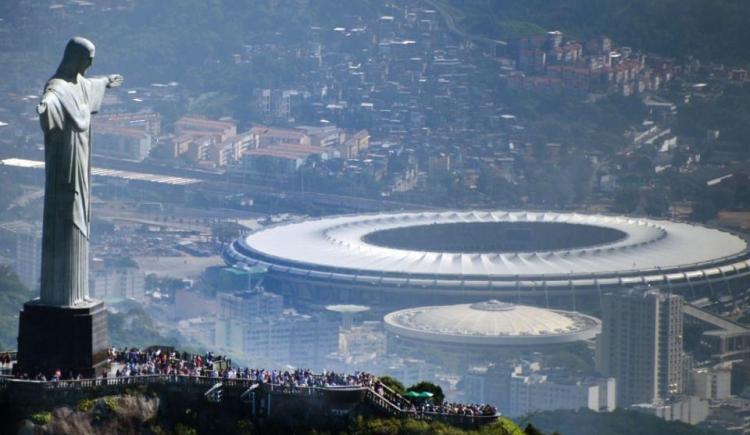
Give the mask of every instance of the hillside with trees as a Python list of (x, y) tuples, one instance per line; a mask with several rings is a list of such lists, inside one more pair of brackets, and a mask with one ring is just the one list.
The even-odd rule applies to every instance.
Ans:
[(542, 412), (531, 415), (519, 421), (519, 425), (523, 425), (525, 421), (531, 422), (534, 426), (545, 433), (555, 431), (561, 434), (580, 435), (710, 435), (715, 433), (698, 427), (675, 421), (667, 421), (651, 415), (619, 409), (610, 413), (599, 413), (588, 410), (572, 411), (560, 411)]
[(460, 11), (463, 16), (459, 23), (462, 29), (480, 33), (495, 38), (512, 38), (542, 31), (556, 29), (583, 39), (603, 35), (609, 36), (621, 44), (665, 56), (682, 57), (692, 56), (705, 60), (734, 63), (746, 63), (750, 61), (750, 28), (747, 24), (750, 13), (750, 2), (733, 0), (558, 0), (553, 2), (546, 0), (449, 0), (450, 6)]
[(3, 264), (0, 268), (0, 350), (9, 350), (16, 349), (19, 316), (19, 312), (24, 302), (29, 301), (32, 297), (31, 292), (19, 281), (18, 277), (12, 268)]

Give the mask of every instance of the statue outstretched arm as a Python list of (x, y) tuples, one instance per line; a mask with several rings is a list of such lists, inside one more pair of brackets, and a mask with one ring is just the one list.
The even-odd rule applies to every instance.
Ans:
[(124, 79), (122, 75), (116, 74), (114, 74), (107, 77), (109, 82), (108, 83), (107, 87), (112, 88), (118, 87), (122, 85)]
[(97, 113), (101, 106), (106, 89), (109, 88), (119, 87), (123, 81), (123, 76), (116, 74), (107, 76), (88, 78), (84, 82), (87, 90), (86, 94), (88, 95), (88, 102), (91, 113)]

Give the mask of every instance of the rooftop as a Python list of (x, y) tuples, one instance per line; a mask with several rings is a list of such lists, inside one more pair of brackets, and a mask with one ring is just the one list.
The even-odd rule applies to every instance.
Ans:
[(420, 307), (396, 311), (385, 316), (386, 329), (392, 333), (428, 341), (451, 343), (497, 345), (523, 345), (563, 343), (593, 338), (600, 330), (600, 321), (593, 317), (574, 312), (553, 310), (501, 302), (497, 300), (488, 301), (471, 304)]
[(239, 252), (267, 264), (277, 264), (313, 270), (355, 271), (410, 275), (425, 274), (433, 277), (468, 276), (490, 279), (524, 276), (543, 277), (563, 276), (567, 277), (651, 272), (661, 274), (676, 274), (671, 279), (682, 277), (685, 268), (747, 268), (747, 244), (744, 239), (728, 232), (693, 224), (631, 217), (549, 212), (511, 212), (499, 211), (431, 212), (362, 215), (329, 217), (279, 225), (258, 231), (239, 241)]
[[(182, 177), (175, 177), (164, 175), (160, 175), (102, 168), (93, 168), (91, 171), (93, 176), (110, 177), (124, 179), (129, 181), (134, 180), (150, 182), (161, 184), (180, 185), (186, 185), (198, 183), (202, 180)], [(34, 169), (44, 169), (45, 163), (41, 161), (13, 158), (0, 160), (0, 165)]]
[(326, 309), (330, 311), (342, 313), (357, 313), (367, 311), (371, 308), (363, 305), (341, 304), (339, 305), (332, 305), (326, 306)]

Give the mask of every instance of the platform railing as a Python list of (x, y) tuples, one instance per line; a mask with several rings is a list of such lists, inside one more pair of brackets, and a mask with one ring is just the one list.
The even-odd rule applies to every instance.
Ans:
[[(245, 391), (254, 385), (262, 386), (265, 392), (302, 396), (315, 396), (337, 391), (364, 391), (364, 400), (390, 416), (431, 421), (439, 421), (462, 426), (478, 426), (490, 423), (498, 419), (500, 415), (466, 415), (425, 412), (413, 407), (411, 402), (385, 385), (381, 384), (383, 395), (370, 386), (350, 385), (302, 386), (279, 383), (262, 382), (252, 378), (238, 378), (226, 379), (219, 377), (213, 377), (165, 374), (142, 375), (72, 380), (37, 380), (21, 379), (10, 376), (0, 376), (0, 392), (13, 387), (42, 393), (56, 391), (80, 391), (100, 388), (107, 389), (121, 390), (140, 385), (172, 385), (210, 389), (218, 383), (222, 383), (222, 389), (229, 390)], [(323, 375), (315, 375), (321, 379)]]
[(223, 383), (226, 389), (240, 388), (247, 388), (259, 382), (252, 379), (244, 378), (223, 379), (222, 378), (197, 376), (158, 374), (151, 375), (124, 376), (118, 377), (104, 377), (92, 379), (60, 380), (37, 380), (21, 379), (10, 376), (0, 376), (0, 388), (20, 384), (37, 387), (45, 390), (78, 389), (82, 390), (100, 387), (124, 387), (136, 385), (166, 384), (189, 385), (210, 387), (219, 382)]

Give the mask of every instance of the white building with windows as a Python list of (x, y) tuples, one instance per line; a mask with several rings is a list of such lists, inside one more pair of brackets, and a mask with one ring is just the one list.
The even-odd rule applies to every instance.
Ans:
[(224, 294), (219, 295), (219, 318), (216, 323), (216, 346), (235, 352), (244, 353), (248, 358), (263, 362), (271, 361), (282, 365), (289, 364), (299, 367), (323, 369), (327, 357), (339, 350), (339, 322), (325, 315), (314, 315), (301, 314), (292, 309), (285, 309), (281, 296), (258, 289)]
[(148, 157), (151, 149), (153, 140), (152, 136), (145, 131), (137, 128), (122, 127), (114, 125), (105, 124), (94, 131), (96, 144), (94, 149), (96, 154), (111, 157), (118, 157), (130, 160), (141, 161)]
[(40, 230), (34, 229), (16, 231), (16, 249), (15, 270), (21, 282), (28, 288), (33, 291), (38, 291), (40, 283), (42, 248), (42, 235)]
[(602, 298), (602, 331), (597, 344), (597, 368), (603, 375), (615, 377), (618, 384), (617, 402), (621, 406), (644, 403), (654, 403), (683, 393), (686, 385), (684, 374), (685, 360), (683, 349), (683, 300), (680, 296), (649, 288), (636, 288), (625, 292), (605, 294)]
[(595, 411), (612, 411), (615, 407), (615, 378), (574, 379), (576, 378), (558, 379), (544, 374), (530, 373), (532, 374), (513, 373), (510, 378), (509, 403), (508, 416), (519, 416), (541, 411), (548, 411), (565, 409), (574, 410), (585, 408)]
[(115, 261), (104, 260), (96, 258), (92, 260), (92, 265), (89, 276), (89, 288), (91, 297), (109, 302), (116, 302), (126, 300), (134, 300), (140, 302), (146, 301), (145, 286), (145, 276), (144, 272), (140, 270), (136, 264), (128, 262), (124, 263)]
[(697, 424), (707, 419), (709, 412), (709, 405), (708, 401), (695, 396), (680, 396), (678, 397), (673, 397), (667, 400), (659, 400), (653, 403), (635, 404), (630, 407), (630, 409), (640, 412), (651, 414), (668, 421), (679, 421), (693, 425)]
[(692, 394), (700, 398), (705, 399), (721, 400), (726, 399), (731, 396), (731, 377), (732, 373), (730, 368), (702, 368), (691, 371), (691, 384)]
[(541, 411), (589, 409), (598, 412), (608, 412), (614, 410), (616, 405), (616, 383), (614, 378), (592, 377), (570, 375), (560, 370), (542, 370), (539, 363), (526, 363), (512, 366), (501, 364), (472, 367), (463, 377), (461, 383), (465, 401), (494, 404), (503, 414), (514, 417)]

